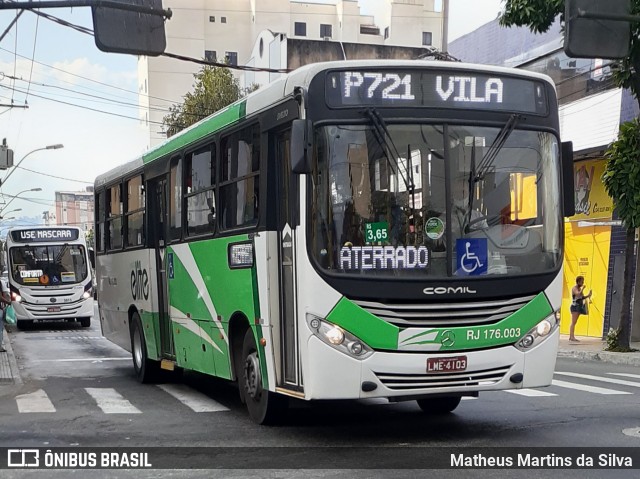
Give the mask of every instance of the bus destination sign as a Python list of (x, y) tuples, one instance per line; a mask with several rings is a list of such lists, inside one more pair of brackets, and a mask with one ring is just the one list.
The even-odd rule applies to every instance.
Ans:
[(417, 107), (473, 109), (509, 111), (546, 115), (548, 109), (544, 83), (535, 80), (501, 75), (463, 71), (413, 70), (395, 71), (386, 69), (381, 71), (367, 70), (334, 71), (327, 74), (326, 99), (330, 107), (368, 106), (385, 107)]
[(11, 231), (11, 237), (14, 242), (21, 242), (25, 243), (36, 242), (67, 241), (74, 241), (78, 239), (79, 233), (77, 229), (65, 228), (39, 228), (35, 229), (24, 229)]

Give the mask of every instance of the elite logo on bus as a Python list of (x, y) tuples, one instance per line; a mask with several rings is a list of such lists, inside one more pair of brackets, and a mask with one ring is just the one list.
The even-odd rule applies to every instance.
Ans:
[(141, 261), (139, 260), (135, 262), (133, 270), (131, 272), (131, 291), (133, 299), (136, 300), (144, 298), (146, 301), (149, 297), (149, 287), (148, 274), (146, 269), (142, 269)]

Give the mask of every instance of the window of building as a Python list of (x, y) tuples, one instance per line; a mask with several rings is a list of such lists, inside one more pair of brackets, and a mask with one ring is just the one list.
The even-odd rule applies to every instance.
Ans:
[(260, 138), (258, 125), (253, 125), (222, 139), (220, 152), (221, 156), (220, 201), (220, 223), (223, 228), (228, 229), (238, 227), (256, 225), (258, 220), (259, 190)]
[(380, 33), (379, 27), (372, 25), (360, 25), (360, 33), (364, 35), (379, 35)]
[(387, 39), (389, 38), (389, 33), (390, 33), (388, 25), (386, 28), (385, 26), (384, 33), (384, 38)]
[(215, 161), (214, 146), (210, 145), (188, 154), (185, 159), (185, 187), (186, 209), (187, 218), (186, 223), (188, 235), (197, 235), (212, 232), (214, 228), (215, 216)]
[(227, 23), (227, 18), (223, 16), (222, 18), (221, 16), (221, 23)]
[(216, 62), (217, 56), (216, 51), (209, 50), (205, 50), (205, 60), (209, 62)]
[(145, 194), (143, 186), (142, 176), (139, 175), (126, 182), (127, 200), (127, 207), (125, 216), (126, 232), (126, 247), (132, 247), (144, 245)]
[(294, 25), (294, 32), (295, 36), (306, 36), (306, 23), (302, 22), (295, 22)]
[(172, 240), (178, 240), (181, 238), (182, 220), (182, 193), (183, 189), (181, 165), (182, 165), (181, 159), (172, 164), (170, 172), (170, 199), (169, 197), (170, 205), (169, 217), (170, 236)]
[(237, 53), (238, 52), (225, 52), (225, 56), (226, 60), (229, 65), (234, 65), (234, 66), (238, 64)]
[(328, 24), (321, 24), (320, 27), (320, 37), (323, 38), (331, 38), (332, 36), (332, 25)]
[(215, 16), (209, 16), (209, 21), (213, 23), (215, 22)]
[(108, 200), (109, 204), (108, 209), (107, 227), (108, 233), (107, 244), (107, 248), (111, 250), (121, 249), (123, 244), (122, 218), (123, 210), (122, 196), (121, 192), (122, 186), (119, 184), (112, 187), (107, 190)]
[(429, 46), (433, 45), (432, 44), (432, 32), (423, 32), (422, 35), (422, 45)]

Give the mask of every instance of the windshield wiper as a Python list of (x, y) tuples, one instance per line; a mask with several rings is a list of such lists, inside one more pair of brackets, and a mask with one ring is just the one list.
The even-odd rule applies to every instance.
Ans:
[(69, 244), (67, 243), (65, 243), (58, 254), (55, 258), (54, 260), (54, 264), (60, 264), (62, 259), (62, 258), (69, 248)]
[[(486, 154), (483, 158), (478, 166), (477, 170), (474, 174), (474, 182), (477, 182), (483, 179), (485, 175), (492, 166), (498, 154), (504, 146), (507, 140), (517, 125), (522, 116), (518, 114), (512, 114), (509, 119), (500, 131), (493, 142), (490, 146)], [(474, 141), (474, 149), (475, 147), (475, 139)]]
[[(402, 171), (396, 158), (400, 158), (400, 155), (384, 121), (377, 109), (372, 107), (364, 109), (364, 114), (370, 119), (373, 126), (374, 136), (380, 145), (387, 160), (398, 173), (411, 197), (412, 209), (415, 209), (415, 187), (411, 176), (406, 176)], [(407, 157), (407, 171), (409, 171), (408, 167), (411, 158)]]

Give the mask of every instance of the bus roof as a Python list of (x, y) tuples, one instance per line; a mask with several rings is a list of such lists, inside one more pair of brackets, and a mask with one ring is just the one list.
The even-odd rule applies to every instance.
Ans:
[(104, 185), (159, 158), (179, 151), (184, 147), (227, 126), (237, 122), (249, 115), (271, 106), (279, 100), (293, 93), (296, 87), (308, 88), (313, 78), (322, 71), (336, 69), (370, 67), (387, 67), (459, 70), (466, 71), (476, 71), (480, 73), (500, 73), (543, 81), (555, 87), (551, 78), (543, 74), (512, 68), (455, 62), (430, 61), (422, 60), (346, 60), (317, 63), (306, 65), (284, 75), (240, 100), (218, 111), (183, 130), (137, 158), (121, 165), (97, 177), (95, 181), (96, 188)]

